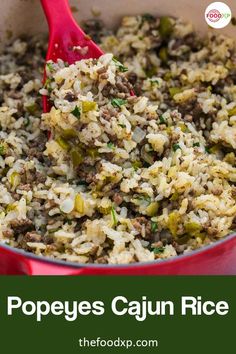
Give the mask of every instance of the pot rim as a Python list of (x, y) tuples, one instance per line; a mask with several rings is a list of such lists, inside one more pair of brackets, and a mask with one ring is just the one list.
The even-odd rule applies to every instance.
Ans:
[(111, 268), (120, 269), (125, 269), (137, 268), (141, 266), (148, 267), (153, 266), (157, 266), (163, 264), (167, 265), (169, 264), (178, 262), (192, 257), (206, 253), (211, 250), (231, 241), (232, 239), (236, 238), (236, 231), (223, 238), (207, 246), (191, 251), (188, 253), (176, 256), (158, 261), (157, 260), (144, 262), (140, 262), (124, 264), (111, 264), (79, 263), (75, 262), (52, 259), (48, 257), (44, 256), (40, 256), (27, 252), (22, 249), (18, 249), (7, 245), (0, 242), (0, 247), (9, 251), (14, 254), (22, 256), (27, 259), (31, 259), (35, 261), (58, 266), (67, 267), (75, 269), (82, 268), (105, 269), (113, 269)]

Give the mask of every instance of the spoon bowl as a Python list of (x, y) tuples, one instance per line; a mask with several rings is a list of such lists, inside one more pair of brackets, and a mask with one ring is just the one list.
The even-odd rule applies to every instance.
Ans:
[[(46, 59), (55, 62), (59, 59), (61, 59), (69, 64), (71, 64), (82, 59), (99, 58), (103, 53), (101, 49), (93, 42), (89, 36), (84, 33), (73, 17), (68, 0), (41, 0), (42, 7), (46, 16), (49, 28), (49, 41)], [(43, 96), (43, 111), (48, 113), (50, 107), (47, 96)], [(44, 76), (44, 82), (47, 80), (45, 69)]]

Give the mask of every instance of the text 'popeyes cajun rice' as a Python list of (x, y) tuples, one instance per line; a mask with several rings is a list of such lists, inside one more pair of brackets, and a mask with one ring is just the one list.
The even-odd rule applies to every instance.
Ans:
[[(96, 60), (83, 60), (69, 66), (60, 60), (56, 63), (48, 62), (46, 66), (48, 79), (42, 89), (40, 79), (43, 68), (43, 56), (46, 40), (37, 38), (17, 39), (4, 48), (0, 57), (1, 74), (0, 79), (0, 165), (1, 173), (0, 196), (0, 242), (43, 256), (82, 263), (102, 263), (119, 264), (162, 259), (185, 253), (216, 241), (226, 236), (235, 229), (236, 203), (236, 53), (234, 40), (212, 32), (206, 38), (200, 38), (194, 31), (191, 25), (169, 17), (155, 18), (150, 15), (131, 17), (124, 17), (119, 28), (114, 32), (108, 31), (97, 21), (86, 22), (85, 29), (101, 46), (106, 54)], [(50, 113), (42, 114), (40, 92), (49, 96), (52, 104)]]

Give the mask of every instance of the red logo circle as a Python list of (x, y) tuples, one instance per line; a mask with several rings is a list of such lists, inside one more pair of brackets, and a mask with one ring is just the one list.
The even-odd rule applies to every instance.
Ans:
[(218, 10), (214, 9), (210, 10), (207, 14), (207, 18), (212, 22), (216, 22), (220, 20), (221, 18), (221, 14)]

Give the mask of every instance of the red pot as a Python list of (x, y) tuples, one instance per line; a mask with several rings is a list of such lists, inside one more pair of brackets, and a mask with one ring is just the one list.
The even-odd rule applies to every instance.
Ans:
[(44, 275), (236, 275), (236, 234), (232, 234), (226, 238), (216, 243), (185, 255), (174, 257), (170, 259), (157, 262), (140, 263), (125, 265), (106, 265), (84, 264), (68, 263), (61, 261), (56, 261), (46, 258), (39, 257), (11, 247), (2, 245), (0, 247), (0, 274)]

